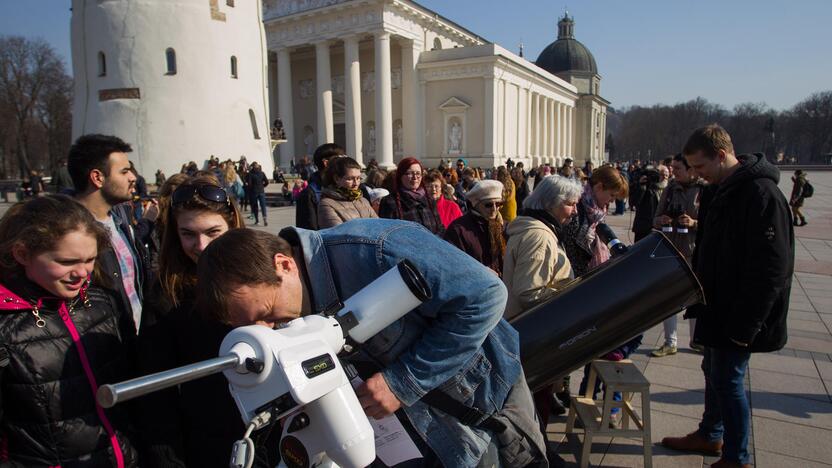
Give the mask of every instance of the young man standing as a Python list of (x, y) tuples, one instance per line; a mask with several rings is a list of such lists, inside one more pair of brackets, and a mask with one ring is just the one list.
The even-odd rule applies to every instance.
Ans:
[(747, 446), (750, 427), (750, 410), (744, 387), (744, 380), (751, 352), (769, 352), (781, 349), (787, 341), (786, 323), (794, 259), (794, 239), (790, 212), (785, 198), (778, 188), (779, 171), (760, 154), (735, 156), (730, 136), (719, 125), (710, 125), (693, 131), (682, 152), (692, 170), (712, 185), (702, 198), (696, 244), (692, 264), (705, 292), (706, 305), (696, 306), (695, 341), (705, 346), (702, 368), (705, 376), (705, 409), (698, 430), (686, 436), (664, 438), (662, 444), (670, 448), (714, 455), (721, 452), (721, 458), (712, 468), (751, 467)]
[(104, 274), (113, 281), (112, 288), (120, 294), (125, 310), (131, 314), (137, 331), (140, 325), (142, 308), (142, 286), (151, 279), (149, 254), (142, 240), (152, 232), (153, 222), (158, 215), (158, 209), (155, 200), (135, 227), (131, 226), (130, 204), (123, 204), (132, 200), (136, 179), (127, 155), (133, 149), (118, 137), (92, 134), (79, 137), (69, 150), (68, 169), (76, 190), (75, 198), (83, 205), (109, 230), (112, 248), (99, 253), (99, 262)]

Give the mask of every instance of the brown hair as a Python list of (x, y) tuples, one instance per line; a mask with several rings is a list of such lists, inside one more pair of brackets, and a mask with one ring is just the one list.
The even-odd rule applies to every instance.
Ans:
[(201, 255), (197, 270), (198, 283), (197, 288), (198, 305), (197, 309), (204, 319), (229, 323), (228, 298), (231, 290), (242, 285), (253, 286), (263, 284), (281, 285), (283, 279), (277, 275), (273, 261), (274, 255), (278, 253), (292, 257), (292, 249), (288, 242), (282, 238), (263, 231), (247, 229), (235, 229), (227, 232), (212, 242)]
[[(229, 195), (227, 204), (204, 200), (201, 196), (195, 195), (190, 199), (176, 206), (170, 206), (166, 216), (159, 258), (159, 276), (162, 288), (175, 307), (179, 304), (183, 291), (196, 285), (196, 266), (182, 249), (178, 231), (177, 215), (183, 212), (196, 211), (220, 214), (227, 223), (230, 229), (240, 228), (244, 226), (239, 210)], [(214, 176), (197, 176), (187, 180), (178, 187), (210, 185), (222, 188)]]
[(592, 172), (589, 183), (593, 186), (598, 183), (601, 183), (603, 190), (615, 190), (615, 197), (621, 199), (628, 197), (628, 182), (618, 170), (611, 166), (602, 166)]
[(336, 185), (336, 179), (344, 177), (349, 169), (358, 169), (360, 172), (361, 166), (355, 159), (345, 156), (341, 156), (332, 160), (330, 160), (325, 171), (324, 171), (322, 179), (324, 186), (333, 187)]
[(177, 173), (166, 179), (159, 189), (158, 196), (158, 203), (159, 215), (155, 223), (155, 229), (160, 239), (162, 238), (171, 202), (170, 198), (177, 187), (186, 181), (190, 178), (187, 174), (181, 173)]
[[(0, 281), (6, 282), (13, 277), (23, 273), (23, 268), (14, 257), (13, 250), (15, 246), (22, 245), (30, 255), (36, 255), (54, 249), (62, 238), (71, 232), (82, 231), (95, 238), (99, 253), (110, 246), (108, 230), (93, 218), (93, 216), (84, 206), (72, 198), (64, 195), (49, 195), (14, 204), (0, 220)], [(97, 284), (103, 281), (97, 263), (93, 279)]]
[(509, 172), (505, 166), (500, 166), (496, 172), (496, 180), (500, 181), (503, 185), (503, 201), (506, 202), (511, 195), (516, 189), (515, 184)]
[(683, 148), (682, 153), (687, 156), (696, 154), (701, 151), (705, 157), (711, 159), (715, 158), (720, 150), (724, 150), (728, 154), (734, 154), (734, 148), (730, 136), (727, 131), (717, 124), (712, 124), (697, 129), (690, 135)]
[(438, 181), (442, 184), (443, 188), (445, 184), (445, 180), (440, 171), (436, 170), (437, 169), (433, 169), (428, 171), (424, 177), (424, 181), (425, 185), (430, 184), (436, 181)]

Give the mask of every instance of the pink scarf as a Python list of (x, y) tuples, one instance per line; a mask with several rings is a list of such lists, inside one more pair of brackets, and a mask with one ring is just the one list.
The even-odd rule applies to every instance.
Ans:
[(597, 225), (604, 222), (606, 214), (606, 207), (601, 207), (597, 206), (594, 196), (591, 184), (587, 183), (579, 201), (582, 205), (584, 209), (589, 227), (587, 234), (589, 239), (592, 252), (592, 258), (589, 264), (590, 269), (595, 267), (609, 260), (610, 254), (608, 247), (598, 239), (595, 230)]

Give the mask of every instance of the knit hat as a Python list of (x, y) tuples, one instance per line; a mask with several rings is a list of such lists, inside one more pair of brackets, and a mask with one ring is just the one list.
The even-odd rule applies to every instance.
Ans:
[(496, 180), (487, 179), (479, 181), (465, 194), (466, 199), (474, 206), (483, 201), (491, 200), (496, 201), (502, 201), (503, 189), (503, 184)]

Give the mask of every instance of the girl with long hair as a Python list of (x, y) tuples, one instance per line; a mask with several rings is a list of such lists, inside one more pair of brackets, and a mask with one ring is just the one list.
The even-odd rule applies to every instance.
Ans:
[[(153, 306), (149, 307), (152, 318), (144, 320), (139, 338), (139, 367), (144, 375), (215, 357), (223, 338), (231, 330), (230, 326), (204, 320), (194, 311), (197, 263), (201, 254), (210, 243), (227, 231), (244, 227), (237, 204), (214, 176), (201, 175), (182, 182), (170, 195), (170, 206), (165, 222), (159, 266), (158, 282), (153, 289)], [(221, 375), (214, 375), (148, 395), (139, 400), (142, 409), (139, 421), (149, 446), (147, 466), (225, 466), (233, 443), (243, 435), (244, 428), (237, 409), (228, 391), (226, 379)], [(277, 448), (261, 444), (266, 448), (277, 454)]]
[(108, 233), (86, 208), (73, 199), (63, 195), (50, 195), (13, 206), (0, 221), (0, 466), (134, 467), (138, 465), (138, 453), (133, 441), (127, 404), (105, 410), (96, 401), (97, 386), (134, 377), (129, 350), (135, 331), (132, 318), (108, 290), (100, 288), (100, 281), (91, 281), (98, 252), (109, 245)]
[(438, 213), (435, 200), (428, 196), (424, 186), (422, 165), (416, 158), (406, 157), (401, 160), (397, 166), (393, 180), (391, 193), (380, 201), (379, 217), (383, 218), (407, 220), (416, 222), (424, 226), (433, 233), (440, 236), (444, 234), (445, 229)]

